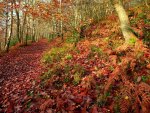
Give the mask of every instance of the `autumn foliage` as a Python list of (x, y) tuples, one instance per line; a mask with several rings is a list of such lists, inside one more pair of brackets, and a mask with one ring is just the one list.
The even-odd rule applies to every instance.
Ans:
[[(15, 23), (11, 26), (15, 29), (11, 34), (17, 33), (16, 26), (19, 19), (20, 37), (22, 36), (22, 43), (17, 43), (10, 47), (9, 53), (1, 52), (0, 57), (0, 112), (5, 113), (31, 113), (100, 113), (149, 113), (150, 109), (150, 41), (150, 37), (149, 30), (150, 26), (149, 13), (149, 7), (145, 8), (144, 5), (133, 7), (126, 6), (129, 17), (131, 28), (129, 29), (137, 39), (131, 36), (128, 43), (124, 43), (125, 41), (120, 28), (120, 22), (116, 13), (112, 10), (108, 1), (104, 1), (99, 8), (102, 12), (100, 18), (97, 14), (97, 5), (101, 4), (94, 1), (97, 4), (88, 8), (87, 6), (93, 4), (88, 1), (80, 1), (64, 0), (60, 1), (56, 0), (48, 1), (40, 1), (32, 2), (29, 0), (28, 2), (16, 1), (18, 2), (7, 1), (0, 3), (0, 14), (4, 12), (4, 9), (9, 8), (7, 16)], [(14, 11), (16, 15), (18, 11), (22, 12), (18, 19), (13, 15)], [(129, 0), (124, 0), (123, 3), (128, 5)], [(10, 42), (11, 44), (14, 38), (11, 36)], [(9, 17), (10, 11), (13, 17)], [(7, 24), (9, 29), (10, 20)], [(106, 5), (106, 13), (104, 5)], [(6, 42), (10, 40), (6, 38)]]

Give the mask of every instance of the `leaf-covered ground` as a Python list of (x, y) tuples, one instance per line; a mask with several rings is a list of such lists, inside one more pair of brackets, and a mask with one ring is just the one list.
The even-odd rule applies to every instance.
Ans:
[[(150, 109), (150, 49), (148, 48), (149, 44), (149, 33), (147, 29), (149, 28), (149, 19), (144, 19), (143, 13), (136, 17), (130, 18), (132, 26), (139, 34), (140, 41), (131, 40), (129, 47), (122, 46), (124, 42), (119, 27), (119, 23), (116, 16), (113, 15), (109, 16), (107, 20), (96, 23), (88, 27), (85, 31), (86, 38), (79, 41), (76, 47), (72, 43), (72, 39), (69, 43), (69, 38), (61, 44), (60, 38), (55, 38), (49, 44), (45, 39), (25, 47), (19, 47), (0, 57), (0, 112), (5, 112), (10, 113), (14, 112), (21, 113), (114, 113), (127, 113), (131, 112), (136, 113), (147, 113)], [(143, 45), (142, 41), (148, 45), (146, 46)]]
[[(48, 40), (40, 40), (40, 41), (24, 47), (20, 47), (5, 54), (1, 57), (0, 58), (0, 112), (9, 112), (7, 113), (16, 112), (22, 112), (19, 110), (23, 110), (28, 106), (24, 106), (29, 103), (24, 103), (29, 99), (28, 96), (27, 96), (30, 91), (31, 90), (35, 87), (35, 83), (34, 82), (44, 70), (44, 69), (41, 64), (41, 57), (43, 52), (50, 47), (47, 41)], [(53, 43), (53, 47), (55, 44), (56, 43)]]

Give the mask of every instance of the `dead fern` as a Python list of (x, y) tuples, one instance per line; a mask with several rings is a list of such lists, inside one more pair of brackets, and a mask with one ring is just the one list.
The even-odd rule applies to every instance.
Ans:
[(121, 63), (118, 65), (116, 67), (112, 73), (110, 74), (110, 78), (109, 76), (107, 83), (106, 81), (106, 87), (105, 85), (104, 92), (106, 93), (109, 89), (110, 85), (111, 85), (116, 81), (120, 79), (121, 79), (121, 81), (125, 82), (127, 80), (125, 71), (128, 65), (128, 62), (132, 59), (128, 58), (123, 58), (122, 63)]
[[(134, 68), (138, 65), (142, 63), (150, 62), (149, 60), (150, 56), (149, 51), (140, 41), (137, 41), (134, 46), (130, 47), (128, 46), (126, 47), (122, 46), (118, 49), (117, 50), (116, 55), (119, 57), (117, 58), (122, 60), (120, 61), (122, 62), (116, 61), (120, 63), (116, 64), (114, 71), (110, 74), (108, 79), (104, 88), (104, 93), (106, 93), (111, 85), (114, 85), (115, 81), (120, 80), (120, 84), (122, 84), (120, 88), (119, 99), (117, 103), (119, 102), (120, 110), (121, 113), (130, 113), (128, 112), (137, 113), (149, 113), (150, 109), (150, 87), (148, 84), (144, 83), (143, 82), (139, 84), (133, 81), (133, 77), (131, 77), (128, 73), (128, 70), (130, 70), (130, 74), (133, 76), (135, 75), (135, 71), (137, 73), (140, 71)], [(142, 68), (148, 68), (145, 66), (149, 64), (146, 64), (144, 65), (140, 66), (142, 70)], [(121, 54), (123, 55), (120, 55)]]
[[(130, 106), (131, 102), (131, 98), (128, 93), (129, 92), (123, 92), (123, 94), (120, 100), (120, 104), (119, 102), (120, 106), (120, 112), (123, 113), (128, 113)], [(126, 89), (125, 91), (127, 91)], [(125, 97), (125, 95), (126, 95), (126, 96)]]
[(110, 77), (109, 77), (104, 89), (104, 93), (106, 93), (109, 89), (110, 85), (113, 84), (116, 80), (120, 80), (119, 79), (118, 73), (120, 72), (120, 68), (118, 67), (116, 67), (114, 71), (110, 74)]
[(137, 105), (136, 96), (135, 89), (135, 85), (133, 84), (128, 81), (126, 81), (121, 89), (120, 93), (120, 97), (121, 97), (119, 101), (120, 107), (120, 111), (121, 113), (125, 113), (134, 112), (136, 109), (137, 111)]
[(139, 102), (140, 106), (141, 106), (142, 110), (143, 113), (149, 113), (150, 109), (150, 86), (148, 84), (141, 82), (143, 83), (140, 83), (137, 87), (138, 90), (137, 91), (138, 96), (139, 100), (138, 98)]

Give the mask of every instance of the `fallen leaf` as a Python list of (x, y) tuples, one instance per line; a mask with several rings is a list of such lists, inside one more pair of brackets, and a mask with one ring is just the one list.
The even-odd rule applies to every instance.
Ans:
[(150, 65), (149, 63), (146, 67), (149, 69), (150, 69)]
[(97, 106), (93, 106), (92, 110), (91, 108), (91, 113), (98, 113), (98, 109)]
[(49, 99), (45, 101), (40, 107), (41, 112), (42, 111), (45, 111), (47, 107), (49, 107), (53, 105), (54, 101), (51, 99)]

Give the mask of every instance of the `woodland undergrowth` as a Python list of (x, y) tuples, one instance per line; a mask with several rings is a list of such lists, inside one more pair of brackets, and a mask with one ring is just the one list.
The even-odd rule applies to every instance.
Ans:
[[(120, 23), (116, 22), (116, 16), (108, 16), (109, 21), (103, 21), (97, 24), (96, 24), (85, 30), (86, 38), (78, 42), (76, 47), (69, 43), (69, 39), (67, 39), (67, 42), (58, 47), (52, 49), (43, 56), (43, 61), (47, 66), (48, 71), (41, 76), (41, 88), (45, 90), (47, 95), (52, 95), (47, 98), (51, 98), (47, 102), (52, 104), (43, 104), (40, 106), (40, 110), (44, 111), (48, 110), (54, 112), (72, 112), (77, 113), (81, 112), (85, 113), (86, 112), (95, 113), (102, 112), (106, 113), (111, 112), (120, 113), (148, 113), (150, 109), (150, 52), (148, 42), (145, 43), (144, 33), (139, 29), (135, 29), (141, 38), (137, 41), (131, 38), (128, 45), (123, 45), (124, 41), (121, 35), (119, 28), (116, 26)], [(142, 20), (144, 16), (143, 17), (141, 13), (136, 17), (131, 18), (133, 21), (137, 19), (137, 23), (132, 24), (133, 28), (136, 26), (148, 27), (148, 19), (144, 24)]]
[(79, 42), (76, 48), (69, 49), (72, 51), (66, 51), (64, 56), (59, 54), (59, 60), (55, 60), (55, 65), (50, 65), (48, 72), (42, 76), (42, 87), (46, 90), (50, 88), (55, 89), (59, 96), (51, 92), (53, 96), (53, 101), (58, 104), (51, 110), (61, 111), (63, 110), (66, 111), (82, 112), (83, 110), (92, 112), (92, 110), (99, 112), (119, 112), (123, 113), (132, 112), (143, 112), (148, 113), (150, 106), (150, 94), (149, 96), (150, 88), (150, 82), (149, 73), (150, 75), (149, 67), (150, 51), (145, 47), (141, 41), (135, 43), (130, 45), (127, 49), (123, 51), (119, 51), (116, 49), (108, 49), (109, 43), (108, 39), (106, 37), (105, 39), (85, 40)]
[[(55, 38), (50, 41), (50, 50), (45, 47), (47, 50), (43, 55), (42, 51), (38, 52), (40, 49), (41, 43), (37, 51), (38, 56), (34, 61), (36, 67), (37, 58), (42, 54), (41, 63), (42, 61), (43, 67), (39, 66), (40, 69), (43, 70), (42, 74), (35, 69), (34, 73), (38, 72), (36, 76), (40, 73), (40, 77), (36, 77), (36, 79), (26, 80), (30, 83), (31, 87), (27, 88), (27, 92), (23, 92), (25, 96), (21, 98), (19, 102), (20, 106), (17, 107), (18, 112), (47, 113), (149, 113), (150, 109), (150, 63), (149, 34), (149, 19), (145, 19), (145, 16), (149, 16), (142, 12), (138, 14), (134, 11), (131, 10), (129, 13), (131, 25), (137, 34), (138, 40), (133, 39), (129, 40), (129, 45), (124, 44), (124, 40), (122, 36), (121, 31), (119, 27), (119, 22), (116, 16), (112, 15), (108, 16), (107, 19), (94, 24), (85, 29), (84, 33), (85, 37), (77, 41), (69, 37), (65, 37), (64, 41), (60, 42), (60, 38)], [(5, 108), (11, 106), (10, 104), (3, 106)], [(6, 99), (3, 103), (5, 104), (10, 99)], [(33, 50), (37, 47), (33, 48), (29, 46), (29, 49)], [(4, 110), (9, 112), (9, 109)], [(24, 77), (20, 80), (23, 81)], [(17, 104), (17, 99), (15, 101)], [(5, 97), (9, 96), (9, 94)]]

